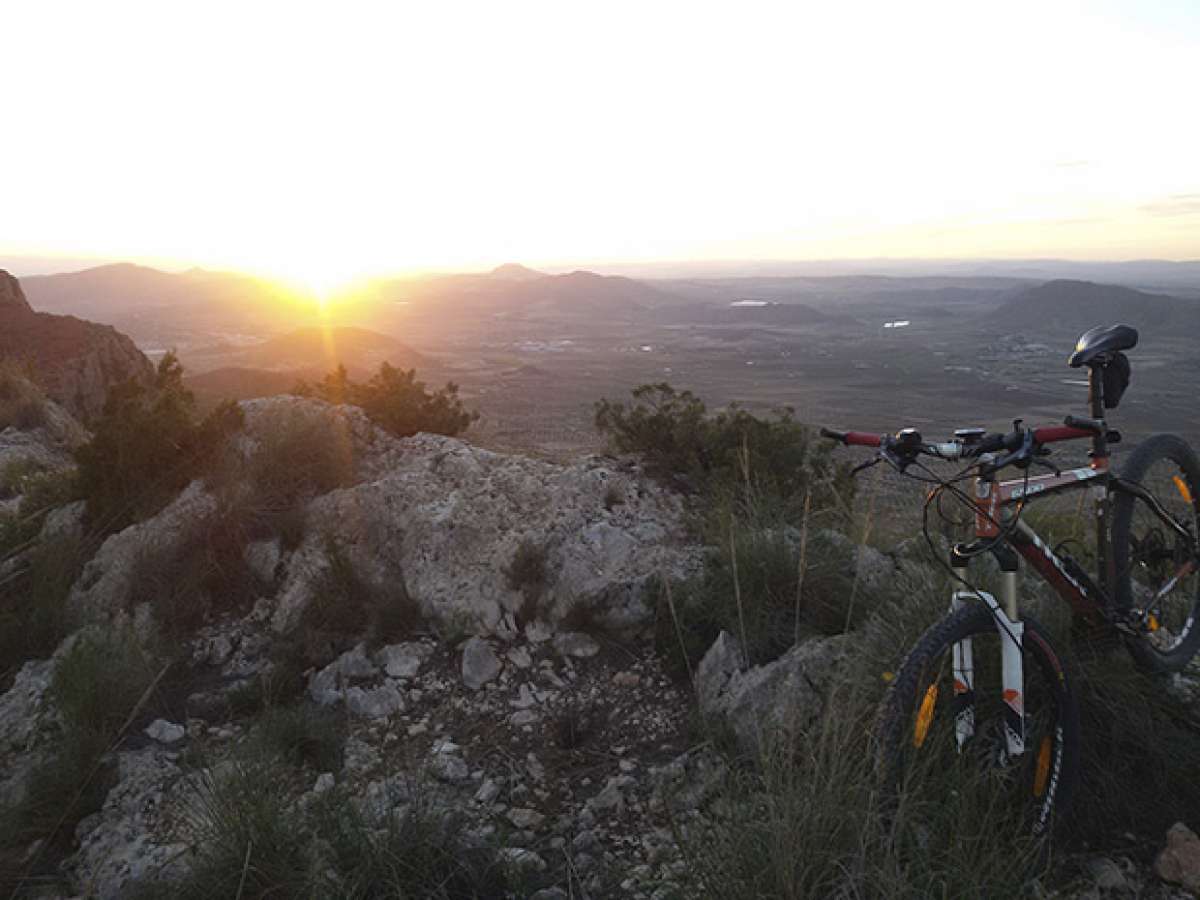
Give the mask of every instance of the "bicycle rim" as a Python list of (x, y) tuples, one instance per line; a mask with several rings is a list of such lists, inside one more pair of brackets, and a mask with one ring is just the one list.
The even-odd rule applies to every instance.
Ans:
[[(1011, 755), (1005, 737), (1006, 706), (1001, 671), (1001, 639), (986, 608), (962, 611), (928, 633), (908, 660), (895, 688), (906, 695), (892, 698), (892, 728), (884, 730), (890, 762), (896, 813), (925, 827), (955, 827), (955, 822), (988, 822), (997, 832), (1041, 838), (1049, 832), (1052, 822), (1063, 814), (1077, 770), (1078, 719), (1063, 666), (1037, 626), (1027, 627), (1024, 643), (1025, 683), (1024, 697), (1025, 753)], [(972, 637), (974, 690), (968, 694), (955, 676), (952, 651), (956, 641), (968, 636)], [(957, 732), (967, 715), (973, 715), (973, 734), (960, 742)]]
[[(1196, 642), (1196, 611), (1200, 596), (1200, 571), (1175, 580), (1181, 568), (1192, 556), (1192, 542), (1169, 527), (1146, 501), (1132, 496), (1129, 502), (1128, 559), (1123, 561), (1129, 580), (1127, 601), (1142, 613), (1143, 642), (1146, 649), (1164, 657)], [(1167, 456), (1152, 460), (1139, 480), (1141, 486), (1152, 494), (1174, 519), (1189, 528), (1194, 536), (1200, 526), (1199, 484), (1193, 483), (1193, 476), (1177, 461)]]

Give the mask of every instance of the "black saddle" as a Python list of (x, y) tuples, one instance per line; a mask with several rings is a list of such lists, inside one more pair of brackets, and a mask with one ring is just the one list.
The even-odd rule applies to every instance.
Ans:
[(1121, 351), (1131, 349), (1138, 344), (1138, 331), (1132, 327), (1121, 323), (1110, 326), (1098, 326), (1087, 331), (1081, 336), (1076, 345), (1075, 350), (1068, 360), (1070, 367), (1078, 367), (1095, 364), (1106, 365)]

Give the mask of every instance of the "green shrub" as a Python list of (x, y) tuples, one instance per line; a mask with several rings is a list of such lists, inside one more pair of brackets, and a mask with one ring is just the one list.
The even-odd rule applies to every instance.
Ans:
[(80, 493), (87, 501), (87, 519), (103, 533), (109, 533), (158, 511), (211, 463), (226, 437), (243, 425), (242, 411), (233, 402), (220, 405), (201, 421), (196, 418), (194, 396), (183, 387), (183, 370), (173, 354), (166, 354), (158, 366), (153, 383), (148, 386), (135, 381), (126, 382), (110, 392), (102, 414), (94, 426), (93, 438), (76, 452)]
[(29, 458), (17, 458), (10, 461), (0, 469), (0, 500), (6, 500), (25, 493), (27, 484), (36, 476), (44, 471), (44, 466), (35, 459)]
[(689, 391), (678, 392), (667, 383), (645, 384), (633, 390), (631, 405), (602, 399), (595, 404), (594, 425), (618, 452), (639, 454), (649, 469), (657, 474), (709, 494), (754, 492), (759, 502), (778, 503), (786, 513), (797, 514), (808, 495), (812, 509), (819, 511), (849, 504), (853, 491), (848, 464), (833, 461), (828, 449), (816, 444), (809, 430), (795, 421), (791, 409), (778, 410), (772, 419), (758, 417), (734, 405), (714, 415), (709, 413), (704, 403)]
[(345, 368), (341, 366), (315, 385), (302, 384), (297, 387), (297, 393), (318, 398), (334, 404), (349, 403), (361, 407), (374, 423), (400, 438), (422, 432), (453, 436), (461, 433), (478, 419), (478, 413), (466, 409), (458, 396), (458, 386), (451, 382), (432, 394), (428, 391), (424, 382), (417, 380), (415, 370), (399, 370), (384, 362), (377, 373), (365, 385), (351, 381)]

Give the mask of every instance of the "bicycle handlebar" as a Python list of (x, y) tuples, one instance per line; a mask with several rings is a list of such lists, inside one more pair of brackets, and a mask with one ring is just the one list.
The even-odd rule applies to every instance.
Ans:
[(903, 459), (912, 459), (921, 454), (948, 460), (974, 458), (987, 453), (1007, 451), (1008, 457), (1000, 461), (1000, 466), (1008, 465), (1032, 452), (1033, 447), (1060, 441), (1087, 438), (1106, 433), (1104, 421), (1068, 416), (1063, 426), (1048, 426), (1032, 429), (1017, 428), (1007, 434), (997, 433), (982, 434), (977, 440), (956, 439), (944, 442), (923, 442), (916, 429), (905, 429), (893, 435), (837, 430), (821, 427), (820, 435), (847, 445), (878, 447)]

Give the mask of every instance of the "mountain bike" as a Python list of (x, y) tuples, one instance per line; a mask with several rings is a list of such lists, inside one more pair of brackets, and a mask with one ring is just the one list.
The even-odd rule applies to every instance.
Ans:
[[(1009, 433), (988, 433), (976, 428), (957, 429), (952, 440), (928, 443), (913, 427), (882, 435), (821, 429), (822, 435), (848, 445), (876, 448), (876, 457), (857, 468), (885, 462), (901, 473), (929, 483), (921, 529), (933, 548), (928, 517), (949, 497), (970, 509), (974, 537), (951, 546), (947, 567), (955, 583), (947, 616), (924, 632), (893, 677), (879, 712), (877, 761), (886, 796), (900, 797), (906, 782), (967, 772), (992, 809), (1000, 802), (1039, 838), (1064, 818), (1079, 780), (1080, 720), (1074, 678), (1045, 628), (1021, 609), (1018, 572), (1021, 558), (1072, 608), (1072, 631), (1124, 643), (1142, 669), (1160, 673), (1182, 670), (1200, 647), (1200, 460), (1184, 440), (1173, 434), (1154, 434), (1130, 453), (1118, 475), (1110, 470), (1109, 446), (1121, 439), (1106, 420), (1106, 411), (1116, 408), (1131, 379), (1127, 351), (1137, 345), (1138, 331), (1126, 325), (1092, 328), (1081, 337), (1067, 363), (1088, 369), (1089, 417), (1067, 416), (1062, 425), (1027, 428), (1018, 419)], [(1096, 528), (1092, 574), (1064, 542), (1052, 546), (1022, 517), (1026, 509), (1044, 498), (1072, 491), (1085, 492)], [(1060, 470), (1050, 459), (1050, 444), (1078, 440), (1091, 441), (1088, 464)], [(986, 553), (999, 567), (998, 595), (978, 589), (968, 578), (968, 564)], [(939, 477), (921, 458), (969, 463), (951, 478)], [(1012, 468), (1022, 475), (999, 481), (998, 474)]]

